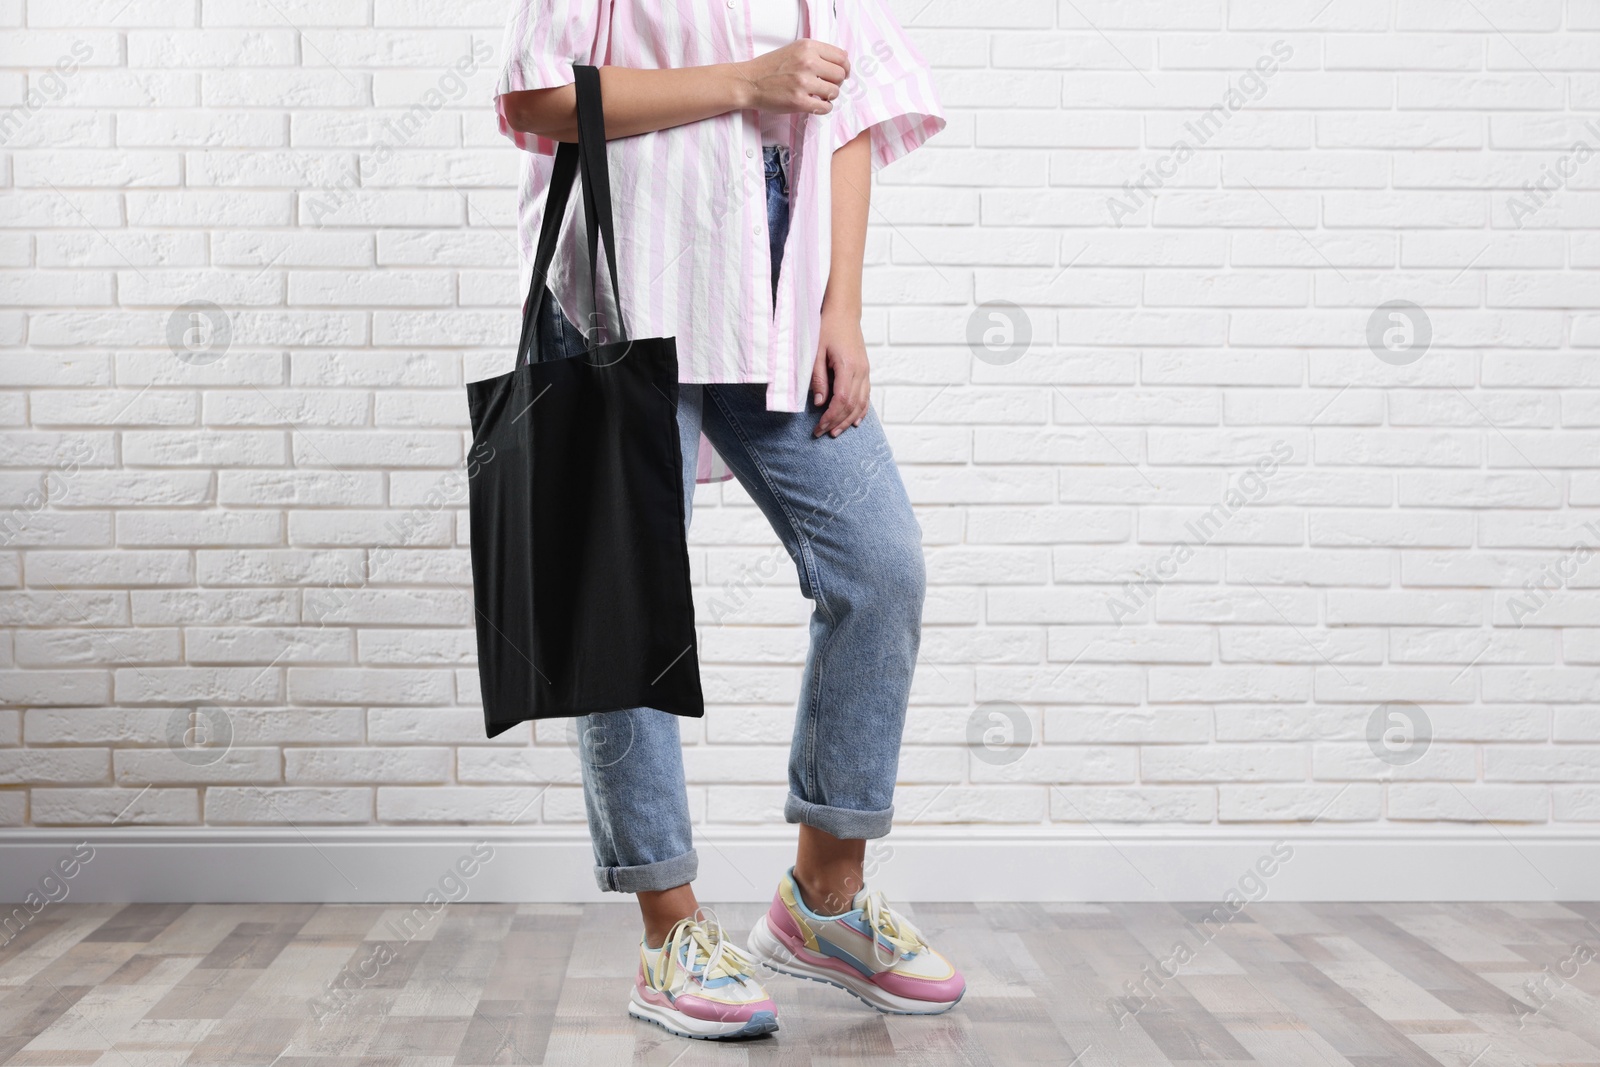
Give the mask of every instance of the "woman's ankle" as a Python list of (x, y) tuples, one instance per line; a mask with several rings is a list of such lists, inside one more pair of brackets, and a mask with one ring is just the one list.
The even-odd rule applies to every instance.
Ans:
[(644, 927), (645, 946), (659, 948), (674, 926), (682, 919), (696, 914), (699, 906), (690, 884), (686, 884), (659, 891), (640, 891), (637, 895)]
[(794, 880), (802, 901), (808, 909), (819, 915), (836, 915), (851, 909), (856, 894), (864, 885), (865, 840), (856, 839), (840, 839), (809, 825), (801, 825), (794, 872)]
[(794, 874), (794, 882), (801, 901), (807, 909), (818, 915), (833, 916), (850, 910), (856, 894), (864, 884), (860, 867), (827, 868), (805, 872), (797, 863)]

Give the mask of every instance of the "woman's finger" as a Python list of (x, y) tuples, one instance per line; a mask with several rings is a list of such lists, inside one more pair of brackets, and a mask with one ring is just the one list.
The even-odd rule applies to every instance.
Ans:
[(839, 433), (847, 428), (856, 415), (863, 380), (863, 376), (856, 367), (847, 363), (840, 374), (839, 391), (842, 395), (843, 402), (836, 420), (836, 428)]
[(822, 407), (828, 396), (828, 375), (826, 350), (819, 352), (814, 362), (814, 367), (811, 382), (811, 387), (813, 402), (817, 407)]
[(836, 395), (821, 418), (814, 433), (815, 438), (827, 434), (836, 436), (835, 432), (840, 416), (840, 410), (846, 402), (844, 397)]
[(848, 425), (849, 421), (854, 415), (854, 402), (846, 382), (837, 382), (834, 396), (822, 421), (819, 425), (818, 434), (827, 433), (835, 437)]
[(870, 402), (870, 380), (864, 373), (859, 380), (859, 389), (857, 397), (857, 408), (852, 426), (859, 426), (867, 414)]

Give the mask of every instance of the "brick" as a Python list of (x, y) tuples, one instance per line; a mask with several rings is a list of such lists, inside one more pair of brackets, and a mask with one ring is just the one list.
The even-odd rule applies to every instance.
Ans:
[(204, 791), (205, 820), (208, 825), (359, 825), (371, 822), (375, 813), (371, 788), (328, 788), (271, 786), (211, 786)]
[(200, 791), (195, 788), (171, 787), (146, 788), (35, 788), (30, 791), (30, 809), (33, 823), (40, 826), (61, 825), (197, 825), (200, 820)]
[(294, 747), (284, 752), (285, 781), (292, 783), (313, 783), (320, 784), (445, 782), (449, 777), (454, 761), (450, 748), (407, 747), (367, 748), (348, 747), (326, 748)]

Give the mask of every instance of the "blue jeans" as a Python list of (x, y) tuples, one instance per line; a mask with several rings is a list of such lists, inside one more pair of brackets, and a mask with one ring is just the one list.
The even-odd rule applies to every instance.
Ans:
[[(692, 510), (698, 440), (703, 430), (769, 522), (794, 568), (801, 594), (814, 603), (789, 760), (785, 821), (810, 825), (839, 838), (875, 838), (888, 834), (905, 714), (919, 646), (925, 579), (920, 530), (875, 409), (837, 438), (811, 436), (822, 410), (810, 403), (799, 413), (766, 411), (764, 384), (683, 384), (678, 408), (686, 519)], [(697, 873), (677, 716), (640, 707), (575, 719), (597, 884), (604, 890), (634, 892), (667, 889), (692, 881)], [(728, 581), (703, 591), (699, 628), (760, 621), (748, 607), (750, 597), (783, 563), (776, 550)], [(774, 286), (788, 224), (788, 180), (775, 147), (765, 151)], [(541, 360), (581, 353), (584, 339), (547, 294)], [(714, 684), (708, 695), (711, 703), (739, 701), (740, 694), (719, 694)]]

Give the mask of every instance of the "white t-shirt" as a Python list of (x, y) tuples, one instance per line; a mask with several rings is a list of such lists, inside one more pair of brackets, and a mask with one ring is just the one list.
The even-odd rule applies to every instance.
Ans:
[[(799, 39), (801, 27), (800, 0), (748, 0), (751, 19), (751, 28), (755, 57), (778, 49)], [(763, 111), (760, 115), (762, 145), (788, 143), (787, 131), (790, 123), (796, 116), (786, 113), (770, 113)]]

